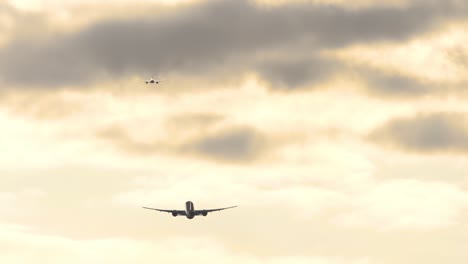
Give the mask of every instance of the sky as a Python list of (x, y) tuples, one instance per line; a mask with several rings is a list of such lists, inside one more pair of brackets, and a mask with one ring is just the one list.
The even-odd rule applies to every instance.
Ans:
[[(87, 0), (1, 0), (0, 5), (0, 245), (0, 263), (17, 264), (185, 263), (189, 262), (268, 264), (298, 263), (325, 264), (465, 264), (468, 260), (468, 32), (468, 2), (464, 0), (363, 0), (355, 1), (333, 0), (138, 0), (93, 1)], [(190, 219), (140, 208), (144, 206), (180, 210), (189, 199), (198, 209), (239, 205), (235, 208)], [(146, 85), (144, 81), (152, 77), (163, 80), (159, 85)]]

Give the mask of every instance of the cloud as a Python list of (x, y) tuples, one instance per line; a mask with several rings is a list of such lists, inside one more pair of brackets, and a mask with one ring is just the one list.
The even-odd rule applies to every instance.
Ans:
[[(25, 209), (30, 206), (35, 207), (39, 206), (45, 195), (46, 195), (44, 191), (38, 189), (32, 188), (28, 188), (16, 189), (12, 187), (9, 188), (15, 191), (0, 191), (0, 206), (4, 207), (3, 214), (3, 220), (12, 219), (16, 217), (21, 217), (30, 214), (30, 210)], [(3, 183), (3, 185), (8, 186), (8, 184)]]
[(353, 210), (350, 213), (339, 218), (338, 222), (346, 226), (353, 227), (376, 228), (380, 230), (413, 230), (413, 231), (447, 227), (456, 223), (462, 215), (462, 211), (468, 207), (468, 195), (456, 186), (441, 182), (426, 182), (414, 180), (392, 180), (381, 183), (372, 186), (369, 190), (357, 195), (351, 202)]
[(378, 95), (393, 96), (405, 97), (410, 96), (416, 96), (427, 95), (432, 91), (435, 86), (430, 84), (424, 83), (416, 79), (410, 77), (385, 73), (378, 72), (376, 71), (362, 70), (363, 79), (366, 84), (367, 90), (372, 94)]
[(14, 92), (7, 92), (0, 95), (0, 99), (6, 111), (14, 115), (21, 115), (34, 120), (59, 120), (69, 118), (83, 111), (83, 103), (77, 98), (72, 95), (65, 92), (51, 93), (43, 94), (45, 93), (35, 92), (29, 93), (24, 93), (18, 94)]
[(193, 152), (200, 155), (216, 159), (232, 161), (248, 161), (257, 158), (265, 149), (267, 145), (263, 135), (248, 128), (234, 128), (234, 129), (215, 134), (205, 136), (185, 145), (180, 148), (182, 152), (186, 151)]
[(276, 88), (301, 88), (310, 83), (323, 81), (338, 70), (339, 65), (325, 58), (321, 58), (317, 56), (307, 57), (303, 54), (298, 58), (266, 59), (258, 62), (255, 68), (262, 79), (267, 80)]
[(457, 113), (434, 113), (430, 114), (421, 114), (413, 117), (396, 119), (389, 122), (371, 133), (370, 138), (374, 141), (416, 152), (443, 152), (452, 151), (464, 153), (468, 153), (468, 127), (466, 126), (468, 118), (465, 114)]
[(16, 200), (17, 199), (17, 195), (13, 193), (9, 192), (0, 192), (0, 205), (5, 208), (9, 208)]
[(102, 130), (97, 133), (98, 138), (105, 140), (127, 153), (141, 155), (152, 155), (160, 153), (176, 154), (184, 156), (189, 155), (194, 155), (210, 159), (235, 162), (244, 162), (253, 160), (257, 158), (270, 146), (267, 142), (264, 135), (250, 128), (244, 127), (224, 128), (220, 131), (216, 132), (204, 131), (193, 136), (183, 137), (169, 142), (165, 140), (152, 139), (146, 140), (140, 140), (136, 137), (132, 137), (129, 131), (117, 126), (113, 126)]
[(46, 262), (52, 264), (64, 263), (77, 264), (100, 263), (138, 263), (147, 264), (156, 262), (173, 263), (185, 263), (195, 260), (210, 263), (214, 259), (228, 264), (239, 263), (255, 264), (262, 263), (283, 264), (288, 263), (337, 264), (372, 264), (371, 260), (366, 257), (355, 257), (348, 259), (331, 256), (279, 255), (264, 257), (253, 254), (247, 254), (235, 252), (229, 247), (217, 240), (206, 236), (197, 237), (193, 236), (169, 236), (163, 239), (160, 243), (149, 240), (121, 239), (117, 238), (81, 240), (57, 235), (41, 234), (34, 232), (26, 227), (0, 224), (1, 242), (6, 242), (8, 250), (1, 251), (0, 260), (3, 263), (17, 264), (22, 263)]
[[(17, 10), (8, 3), (3, 0), (0, 4), (0, 53), (2, 48), (8, 44), (11, 39), (18, 38), (23, 38), (23, 40), (29, 38), (40, 38), (42, 34), (39, 34), (37, 29), (40, 28), (46, 31), (47, 25), (47, 21), (46, 17), (35, 13), (23, 13)], [(0, 77), (3, 75), (0, 73)]]
[(208, 113), (195, 113), (191, 114), (181, 114), (174, 116), (168, 120), (168, 125), (172, 125), (178, 127), (197, 126), (195, 127), (206, 126), (222, 120), (224, 116)]
[[(468, 51), (468, 36), (464, 30), (468, 24), (464, 20), (441, 24), (432, 31), (412, 37), (407, 41), (403, 42), (360, 43), (339, 49), (327, 52), (330, 56), (350, 65), (349, 69), (356, 71), (369, 83), (371, 89), (376, 92), (385, 92), (390, 94), (394, 92), (404, 95), (423, 95), (429, 93), (447, 93), (452, 87), (462, 92), (468, 82), (466, 62)], [(385, 53), (385, 59), (381, 58)]]
[(460, 46), (462, 45), (459, 46), (454, 48), (448, 51), (448, 55), (452, 60), (455, 63), (466, 70), (468, 70), (468, 46)]
[[(100, 79), (144, 72), (173, 72), (187, 74), (212, 74), (214, 69), (233, 69), (248, 70), (262, 64), (254, 55), (259, 51), (271, 50), (281, 47), (295, 46), (298, 42), (305, 42), (308, 49), (301, 51), (306, 54), (322, 47), (338, 47), (358, 42), (389, 40), (403, 40), (414, 34), (427, 30), (438, 21), (464, 15), (467, 8), (459, 7), (450, 2), (420, 3), (404, 8), (380, 7), (356, 10), (305, 3), (290, 4), (279, 7), (264, 8), (253, 4), (246, 0), (232, 1), (217, 1), (213, 0), (180, 9), (155, 18), (151, 16), (128, 19), (101, 21), (77, 32), (38, 38), (23, 38), (15, 39), (0, 51), (0, 76), (3, 81), (11, 84), (23, 86), (56, 86), (86, 84)], [(287, 76), (297, 67), (286, 60), (282, 66), (280, 61), (272, 68), (280, 76)], [(272, 69), (269, 65), (259, 70), (270, 73)], [(305, 78), (303, 73), (300, 80)]]

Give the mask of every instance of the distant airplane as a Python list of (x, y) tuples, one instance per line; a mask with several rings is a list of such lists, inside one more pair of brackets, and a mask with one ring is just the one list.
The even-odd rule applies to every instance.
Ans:
[(146, 80), (145, 83), (148, 84), (159, 84), (160, 80), (156, 80), (152, 78), (150, 80)]
[(185, 204), (185, 210), (170, 210), (151, 208), (147, 207), (143, 207), (143, 208), (148, 209), (171, 213), (174, 217), (181, 215), (185, 216), (189, 219), (193, 219), (196, 216), (201, 215), (205, 216), (210, 212), (219, 211), (231, 208), (238, 207), (236, 206), (227, 207), (223, 208), (211, 209), (196, 210), (195, 211), (193, 202), (189, 201), (188, 200)]

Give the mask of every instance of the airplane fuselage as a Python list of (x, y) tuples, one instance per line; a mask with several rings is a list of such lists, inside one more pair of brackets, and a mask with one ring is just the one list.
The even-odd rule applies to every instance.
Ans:
[(194, 218), (195, 214), (194, 213), (194, 206), (193, 202), (189, 201), (188, 200), (185, 204), (185, 210), (186, 216), (189, 220), (190, 219)]

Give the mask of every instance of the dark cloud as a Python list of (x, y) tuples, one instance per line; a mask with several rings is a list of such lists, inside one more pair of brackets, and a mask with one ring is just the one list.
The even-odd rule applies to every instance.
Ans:
[[(56, 86), (85, 84), (103, 78), (115, 77), (133, 73), (160, 73), (203, 74), (208, 77), (213, 70), (221, 68), (239, 68), (243, 70), (257, 70), (272, 82), (281, 81), (289, 85), (300, 85), (318, 77), (312, 69), (320, 69), (318, 76), (329, 73), (317, 64), (323, 61), (276, 61), (271, 66), (255, 56), (258, 52), (280, 48), (288, 53), (294, 51), (295, 43), (302, 42), (306, 44), (302, 54), (309, 54), (319, 51), (323, 47), (332, 48), (359, 42), (390, 40), (401, 40), (428, 29), (440, 20), (465, 15), (466, 7), (455, 6), (451, 1), (440, 1), (416, 4), (405, 9), (385, 7), (355, 10), (323, 5), (317, 5), (305, 3), (284, 5), (279, 8), (265, 8), (257, 6), (246, 0), (217, 1), (213, 0), (163, 15), (106, 21), (93, 24), (87, 28), (75, 33), (49, 36), (45, 39), (33, 38), (21, 38), (14, 40), (6, 47), (0, 51), (0, 78), (5, 82), (22, 86)], [(301, 66), (308, 67), (304, 71)]]
[(436, 88), (434, 84), (424, 83), (422, 81), (405, 76), (399, 75), (392, 75), (380, 72), (375, 71), (363, 70), (362, 74), (367, 85), (368, 90), (371, 94), (392, 96), (399, 97), (407, 97), (427, 95)]
[(409, 118), (404, 118), (393, 120), (386, 124), (382, 127), (371, 133), (370, 138), (378, 142), (417, 152), (434, 152), (451, 151), (468, 153), (468, 117), (466, 114), (454, 113), (436, 113), (420, 115)]
[(181, 148), (184, 151), (192, 152), (210, 158), (231, 161), (248, 161), (257, 158), (266, 147), (264, 137), (250, 128), (240, 128), (231, 130), (218, 134), (211, 135), (198, 139), (191, 143), (187, 144)]
[(468, 46), (458, 46), (448, 51), (449, 58), (455, 63), (460, 66), (468, 70)]
[(254, 160), (259, 157), (268, 146), (265, 137), (261, 134), (250, 128), (244, 128), (246, 127), (227, 129), (217, 133), (202, 131), (197, 137), (190, 139), (185, 139), (181, 142), (175, 138), (173, 142), (167, 142), (166, 140), (154, 138), (150, 141), (142, 141), (132, 137), (128, 131), (118, 126), (112, 126), (98, 132), (97, 137), (126, 153), (134, 155), (150, 156), (156, 154), (165, 154), (176, 155), (184, 157), (199, 157), (222, 161), (233, 162), (246, 162)]
[(223, 116), (215, 114), (207, 113), (194, 113), (190, 114), (182, 114), (174, 116), (168, 120), (167, 125), (172, 127), (179, 128), (196, 127), (196, 128), (209, 126), (223, 120)]
[(273, 86), (277, 88), (300, 88), (312, 82), (318, 82), (325, 79), (335, 72), (339, 66), (335, 63), (326, 59), (315, 57), (305, 58), (293, 59), (289, 58), (278, 60), (264, 60), (257, 65), (256, 69), (262, 78), (267, 80), (272, 83)]
[[(364, 66), (338, 65), (343, 73), (347, 73), (359, 82), (363, 82), (365, 92), (373, 96), (384, 96), (388, 99), (394, 99), (398, 100), (405, 99), (411, 99), (428, 97), (447, 98), (455, 94), (458, 96), (467, 96), (467, 91), (468, 83), (462, 80), (457, 82), (445, 81), (435, 81), (423, 78), (414, 77), (403, 74), (383, 71)], [(463, 58), (457, 58), (461, 60)]]

